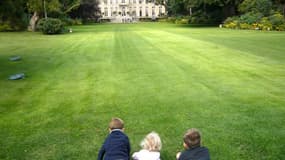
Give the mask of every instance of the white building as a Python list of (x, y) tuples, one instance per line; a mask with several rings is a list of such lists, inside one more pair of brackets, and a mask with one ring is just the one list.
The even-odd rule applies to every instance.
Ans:
[(100, 7), (101, 15), (101, 19), (109, 20), (112, 22), (118, 22), (116, 23), (124, 22), (138, 21), (140, 18), (148, 18), (155, 19), (161, 16), (165, 15), (165, 6), (160, 4), (155, 3), (155, 0), (100, 0), (99, 9)]

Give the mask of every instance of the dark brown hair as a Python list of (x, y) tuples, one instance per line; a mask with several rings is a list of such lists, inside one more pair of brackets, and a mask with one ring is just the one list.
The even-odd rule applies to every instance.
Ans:
[(198, 129), (193, 128), (188, 130), (187, 131), (184, 136), (183, 139), (184, 143), (190, 148), (193, 148), (201, 145), (201, 135)]
[(118, 118), (112, 118), (109, 124), (109, 127), (111, 130), (116, 129), (123, 129), (124, 127), (124, 123), (122, 119)]

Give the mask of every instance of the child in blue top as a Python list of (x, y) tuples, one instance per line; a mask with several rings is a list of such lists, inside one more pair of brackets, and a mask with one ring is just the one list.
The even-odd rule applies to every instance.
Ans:
[(124, 133), (124, 121), (119, 118), (112, 118), (111, 122), (109, 124), (109, 133), (110, 133), (103, 144), (98, 154), (98, 160), (129, 160), (130, 158), (130, 145), (128, 136)]
[(183, 145), (185, 149), (184, 151), (177, 153), (176, 158), (178, 160), (210, 160), (210, 156), (208, 148), (201, 146), (201, 135), (198, 129), (192, 128), (187, 131), (184, 136), (183, 139), (184, 142)]

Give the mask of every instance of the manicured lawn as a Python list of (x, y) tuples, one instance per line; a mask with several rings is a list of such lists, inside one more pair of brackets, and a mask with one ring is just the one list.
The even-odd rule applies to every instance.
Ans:
[[(177, 151), (182, 150), (182, 136), (187, 129), (192, 127), (199, 128), (203, 134), (203, 144), (210, 149), (212, 160), (223, 160), (235, 159), (244, 160), (272, 160), (285, 159), (285, 32), (279, 32), (243, 31), (214, 28), (197, 28), (165, 24), (144, 23), (146, 24), (112, 24), (96, 25), (73, 27), (74, 33), (55, 36), (46, 36), (39, 33), (0, 33), (0, 159), (83, 159), (96, 159), (98, 151), (108, 132), (107, 128), (109, 120), (114, 116), (120, 117), (125, 121), (127, 133), (130, 139), (133, 152), (140, 149), (139, 144), (144, 135), (151, 131), (159, 132), (163, 142), (163, 147), (161, 152), (163, 160), (173, 160)], [(27, 75), (26, 79), (15, 81), (8, 81), (9, 75), (19, 72), (23, 72)], [(9, 62), (9, 57), (14, 55), (22, 56), (22, 61), (16, 62)]]

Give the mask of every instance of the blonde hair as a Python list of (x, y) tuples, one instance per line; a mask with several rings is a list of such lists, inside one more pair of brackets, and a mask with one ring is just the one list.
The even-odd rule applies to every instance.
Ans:
[(160, 137), (159, 136), (156, 132), (152, 132), (147, 135), (146, 136), (142, 141), (140, 145), (141, 145), (142, 148), (150, 151), (160, 151), (162, 146)]
[(118, 118), (114, 117), (116, 118), (112, 118), (109, 124), (109, 127), (111, 130), (116, 129), (123, 129), (124, 127), (124, 123), (122, 119)]

